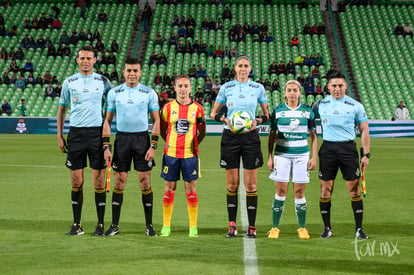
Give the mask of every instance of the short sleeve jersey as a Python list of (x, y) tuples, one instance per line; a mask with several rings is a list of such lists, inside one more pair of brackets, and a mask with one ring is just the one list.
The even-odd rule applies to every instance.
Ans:
[(349, 141), (356, 139), (355, 127), (359, 124), (368, 120), (366, 113), (362, 104), (348, 96), (345, 95), (342, 99), (336, 99), (330, 95), (315, 104), (313, 108), (316, 115), (321, 121), (323, 140), (335, 142)]
[[(267, 99), (264, 87), (259, 83), (252, 81), (248, 80), (246, 83), (242, 83), (236, 80), (231, 81), (226, 83), (221, 87), (217, 96), (216, 101), (222, 104), (226, 104), (228, 110), (227, 114), (227, 118), (231, 118), (234, 113), (238, 111), (244, 111), (248, 112), (251, 118), (254, 119), (256, 111), (257, 104), (262, 104), (267, 103)], [(224, 128), (228, 129), (227, 125), (225, 125)]]
[(277, 142), (275, 150), (275, 155), (286, 155), (284, 154), (295, 155), (304, 154), (309, 152), (308, 144), (307, 140), (308, 130), (315, 130), (315, 117), (311, 108), (305, 105), (301, 104), (295, 109), (290, 108), (286, 103), (282, 103), (275, 108), (271, 116), (270, 126), (272, 130), (277, 131)]
[(110, 81), (105, 77), (96, 73), (86, 76), (78, 73), (66, 78), (62, 86), (61, 95), (59, 102), (59, 104), (65, 107), (71, 105), (70, 120), (70, 126), (77, 127), (98, 127), (102, 126), (103, 118), (103, 105), (108, 92), (111, 88)]
[(110, 90), (108, 94), (108, 100), (107, 111), (116, 113), (116, 123), (117, 131), (133, 133), (148, 131), (148, 124), (149, 112), (158, 111), (159, 109), (158, 97), (155, 91), (151, 88), (139, 83), (136, 87), (130, 88), (125, 83)]
[(202, 107), (199, 103), (195, 102), (185, 105), (178, 103), (176, 99), (166, 104), (163, 108), (161, 114), (161, 119), (168, 124), (166, 143), (164, 150), (164, 154), (171, 157), (180, 158), (190, 158), (198, 155), (197, 130), (197, 124), (204, 120), (204, 111)]

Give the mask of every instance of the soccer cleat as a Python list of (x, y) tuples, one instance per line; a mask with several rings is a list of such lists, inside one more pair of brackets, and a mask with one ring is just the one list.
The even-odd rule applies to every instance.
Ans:
[(105, 236), (104, 232), (104, 228), (103, 224), (98, 224), (96, 227), (96, 229), (93, 235), (96, 236)]
[(167, 237), (170, 236), (171, 232), (171, 230), (170, 226), (163, 226), (161, 230), (161, 235), (159, 236), (163, 237)]
[(280, 230), (276, 227), (272, 228), (269, 232), (268, 230), (267, 236), (268, 234), (268, 238), (274, 239), (278, 239), (279, 237)]
[(298, 237), (301, 239), (310, 239), (310, 236), (307, 229), (305, 228), (300, 228), (296, 231), (298, 232)]
[(190, 227), (189, 233), (189, 237), (198, 237), (198, 231), (197, 227)]
[(256, 227), (250, 226), (249, 226), (248, 230), (245, 236), (247, 238), (256, 238)]
[(236, 223), (233, 221), (232, 220), (229, 224), (229, 230), (226, 236), (228, 238), (234, 238), (236, 237), (238, 232), (237, 229)]
[(148, 224), (150, 225), (146, 225), (145, 233), (147, 237), (152, 237), (157, 235), (155, 230), (154, 229), (152, 224)]
[(113, 236), (119, 234), (119, 226), (117, 225), (112, 224), (109, 229), (105, 232), (105, 236)]
[(320, 238), (322, 238), (326, 239), (331, 237), (332, 236), (332, 232), (330, 227), (325, 227), (324, 231), (320, 236)]
[(364, 239), (362, 240), (368, 239), (368, 235), (366, 235), (363, 229), (364, 228), (357, 228), (356, 230), (355, 237), (359, 239)]
[(82, 230), (81, 224), (73, 224), (70, 231), (65, 234), (68, 235), (73, 236), (78, 235), (83, 235), (84, 233), (83, 228)]

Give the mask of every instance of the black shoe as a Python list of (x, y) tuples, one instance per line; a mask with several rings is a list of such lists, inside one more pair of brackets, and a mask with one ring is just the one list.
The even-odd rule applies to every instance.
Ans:
[(229, 230), (226, 236), (228, 238), (234, 238), (236, 237), (238, 233), (236, 223), (232, 221), (229, 224)]
[(67, 235), (74, 236), (79, 235), (83, 235), (84, 233), (83, 228), (82, 230), (81, 224), (73, 224), (70, 231), (65, 234)]
[(359, 239), (364, 239), (362, 240), (368, 239), (368, 235), (366, 235), (363, 229), (364, 228), (357, 228), (356, 230), (355, 237)]
[(325, 227), (324, 231), (320, 236), (320, 238), (322, 238), (326, 239), (331, 237), (332, 236), (332, 232), (330, 227)]
[(256, 238), (256, 227), (250, 226), (249, 226), (248, 230), (245, 236), (247, 238)]
[(147, 237), (152, 237), (157, 235), (156, 232), (153, 227), (151, 223), (150, 225), (146, 225), (145, 233)]
[(96, 227), (94, 234), (94, 236), (102, 236), (106, 235), (104, 233), (104, 225), (102, 224), (98, 224)]
[(119, 234), (119, 226), (117, 225), (112, 224), (109, 229), (105, 232), (105, 236), (113, 236)]

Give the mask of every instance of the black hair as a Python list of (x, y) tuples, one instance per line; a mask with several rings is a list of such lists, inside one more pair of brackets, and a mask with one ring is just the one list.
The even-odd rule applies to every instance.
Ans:
[(94, 47), (90, 46), (83, 46), (78, 52), (78, 56), (76, 57), (79, 57), (79, 52), (82, 51), (89, 51), (93, 52), (93, 57), (97, 57), (97, 53)]
[(328, 83), (331, 79), (338, 78), (345, 79), (345, 77), (343, 73), (341, 71), (337, 70), (329, 70), (327, 76)]

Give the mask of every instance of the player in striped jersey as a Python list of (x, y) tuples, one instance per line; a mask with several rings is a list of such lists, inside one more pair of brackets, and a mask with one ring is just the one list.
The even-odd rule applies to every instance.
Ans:
[[(300, 103), (301, 85), (297, 80), (289, 80), (285, 86), (285, 98), (286, 102), (279, 105), (274, 109), (271, 119), (271, 129), (268, 141), (268, 169), (273, 172), (268, 177), (275, 181), (276, 193), (273, 201), (272, 222), (272, 228), (268, 233), (268, 237), (276, 239), (279, 238), (279, 227), (280, 221), (283, 211), (290, 178), (292, 175), (293, 188), (295, 199), (295, 208), (299, 226), (298, 233), (299, 238), (304, 239), (309, 239), (310, 237), (306, 228), (306, 210), (307, 206), (305, 196), (305, 191), (306, 183), (309, 183), (309, 170), (316, 169), (318, 142), (315, 127), (315, 117), (311, 108)], [(309, 152), (307, 138), (308, 130), (311, 138), (312, 154), (312, 158), (309, 160)], [(273, 149), (276, 142), (275, 155), (273, 158)]]
[(164, 152), (161, 176), (165, 181), (165, 192), (163, 202), (163, 226), (161, 232), (161, 236), (168, 237), (171, 232), (171, 219), (177, 182), (180, 178), (180, 172), (181, 170), (184, 181), (187, 198), (189, 219), (189, 237), (198, 237), (197, 222), (198, 199), (196, 191), (196, 185), (199, 174), (198, 146), (205, 136), (206, 128), (204, 113), (202, 106), (190, 98), (191, 86), (190, 78), (184, 74), (176, 78), (175, 83), (176, 99), (164, 105), (161, 114), (161, 135), (166, 142)]

